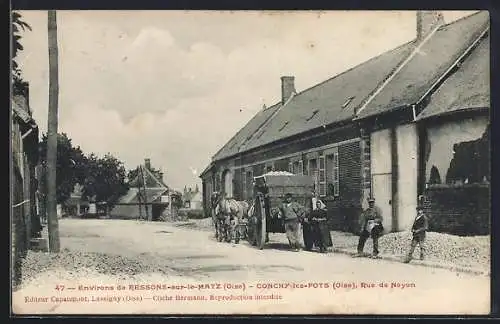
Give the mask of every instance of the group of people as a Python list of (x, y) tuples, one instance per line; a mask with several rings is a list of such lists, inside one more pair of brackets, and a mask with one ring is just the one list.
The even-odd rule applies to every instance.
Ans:
[(302, 206), (295, 201), (293, 201), (292, 194), (288, 193), (285, 196), (285, 200), (279, 210), (278, 217), (283, 218), (284, 220), (286, 234), (290, 245), (293, 251), (299, 251), (301, 247), (299, 236), (300, 228), (302, 224), (303, 239), (306, 250), (311, 251), (314, 247), (318, 248), (321, 253), (325, 253), (329, 247), (333, 246), (331, 237), (327, 222), (327, 214), (325, 204), (320, 200), (316, 198), (311, 198), (311, 205), (309, 210), (305, 210)]
[[(284, 217), (286, 235), (289, 241), (290, 246), (293, 251), (299, 251), (301, 248), (299, 237), (300, 225), (302, 225), (305, 249), (309, 251), (314, 247), (318, 248), (321, 253), (325, 253), (329, 247), (333, 246), (332, 240), (327, 222), (327, 213), (325, 204), (320, 200), (314, 197), (311, 200), (311, 207), (308, 211), (293, 199), (292, 194), (287, 193), (283, 203), (280, 207), (278, 217)], [(368, 198), (368, 206), (363, 212), (360, 218), (360, 222), (359, 239), (357, 247), (357, 252), (353, 257), (359, 257), (364, 255), (364, 249), (366, 241), (371, 237), (373, 242), (373, 249), (372, 258), (379, 258), (379, 246), (378, 242), (384, 231), (382, 213), (380, 208), (376, 206), (374, 198)], [(415, 248), (418, 244), (420, 248), (420, 259), (424, 260), (425, 247), (424, 247), (426, 232), (428, 229), (428, 221), (422, 206), (419, 204), (416, 209), (416, 215), (411, 229), (412, 233), (412, 239), (409, 251), (405, 258), (404, 262), (408, 263), (412, 260)]]

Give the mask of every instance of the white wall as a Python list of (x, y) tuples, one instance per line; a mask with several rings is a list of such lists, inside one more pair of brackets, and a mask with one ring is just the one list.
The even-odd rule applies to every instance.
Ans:
[(231, 169), (224, 174), (224, 191), (227, 197), (233, 197), (233, 181), (232, 183), (233, 177), (233, 172)]
[(397, 184), (398, 188), (397, 210), (398, 220), (398, 230), (405, 230), (411, 226), (415, 215), (417, 203), (418, 189), (418, 160), (417, 156), (418, 144), (418, 136), (416, 128), (416, 124), (399, 125), (396, 130), (398, 166), (398, 180)]
[(473, 118), (441, 124), (437, 126), (430, 127), (427, 129), (427, 133), (431, 148), (430, 154), (426, 166), (426, 183), (429, 179), (430, 175), (430, 171), (433, 165), (437, 167), (442, 181), (445, 182), (447, 172), (453, 157), (453, 145), (460, 142), (476, 140), (482, 136), (489, 122), (489, 118), (486, 115)]
[(383, 224), (386, 231), (391, 231), (392, 225), (392, 208), (389, 202), (392, 198), (391, 179), (391, 151), (390, 130), (386, 129), (371, 133), (371, 137), (370, 141), (372, 189), (372, 194), (376, 200), (375, 204), (381, 209), (384, 220)]

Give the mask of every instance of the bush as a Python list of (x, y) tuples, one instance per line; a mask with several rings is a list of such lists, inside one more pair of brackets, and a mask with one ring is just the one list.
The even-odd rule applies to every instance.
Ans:
[(207, 217), (202, 209), (179, 209), (179, 214), (180, 218), (197, 219), (202, 219), (207, 218)]

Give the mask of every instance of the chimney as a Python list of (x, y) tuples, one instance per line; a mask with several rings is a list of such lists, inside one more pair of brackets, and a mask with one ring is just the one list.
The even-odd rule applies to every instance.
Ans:
[(151, 170), (151, 163), (149, 158), (146, 158), (145, 161), (145, 167), (149, 170)]
[(417, 11), (416, 17), (417, 19), (417, 40), (420, 41), (426, 37), (429, 33), (437, 27), (444, 24), (444, 20), (443, 15), (441, 11)]
[(291, 97), (292, 93), (295, 93), (294, 78), (295, 80), (294, 76), (283, 76), (281, 77), (282, 99), (282, 104), (286, 104), (284, 103)]

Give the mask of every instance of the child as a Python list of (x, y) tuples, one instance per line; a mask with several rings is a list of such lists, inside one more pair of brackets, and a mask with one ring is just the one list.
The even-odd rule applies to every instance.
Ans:
[(409, 263), (413, 257), (413, 253), (415, 249), (417, 244), (419, 245), (420, 249), (420, 260), (424, 260), (424, 245), (426, 233), (428, 229), (428, 221), (426, 216), (424, 213), (422, 206), (417, 206), (417, 215), (415, 219), (412, 227), (412, 231), (413, 237), (411, 243), (410, 250), (404, 262)]

